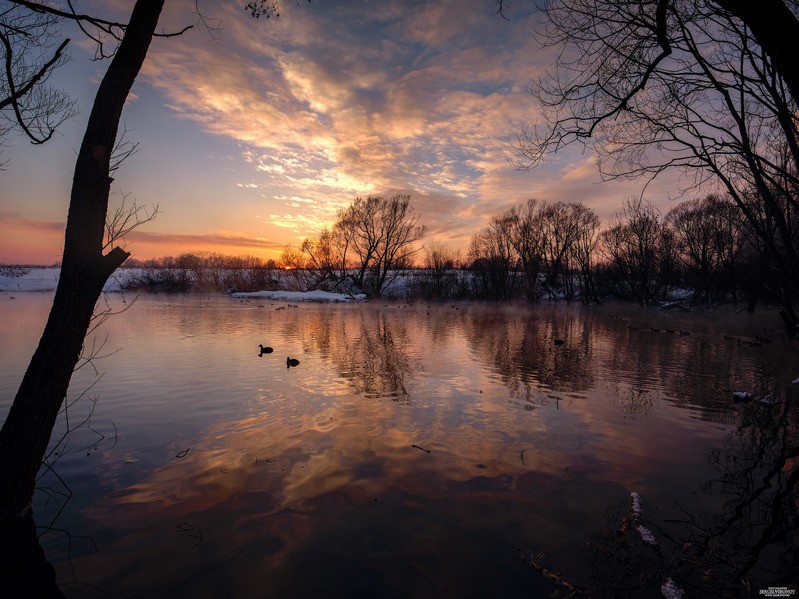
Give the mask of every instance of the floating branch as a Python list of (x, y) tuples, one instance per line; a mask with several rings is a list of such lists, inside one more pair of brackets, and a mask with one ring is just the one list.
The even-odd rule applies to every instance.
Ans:
[(543, 551), (534, 556), (531, 550), (529, 551), (530, 557), (530, 567), (552, 581), (559, 586), (569, 591), (570, 595), (585, 594), (588, 589), (570, 580), (562, 575), (551, 570), (542, 565), (541, 562), (544, 556)]

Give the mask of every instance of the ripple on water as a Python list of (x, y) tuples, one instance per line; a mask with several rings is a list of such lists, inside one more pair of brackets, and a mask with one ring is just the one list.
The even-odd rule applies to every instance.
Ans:
[[(797, 353), (777, 341), (756, 349), (725, 341), (725, 322), (716, 315), (711, 322), (615, 307), (587, 310), (576, 307), (470, 305), (405, 308), (367, 304), (352, 307), (304, 306), (297, 310), (260, 309), (222, 297), (144, 296), (132, 309), (109, 320), (98, 333), (109, 355), (95, 363), (104, 375), (89, 391), (98, 398), (90, 424), (103, 434), (116, 429), (116, 441), (64, 456), (58, 471), (76, 491), (58, 526), (102, 539), (102, 552), (71, 560), (65, 550), (47, 548), (58, 569), (68, 562), (80, 580), (116, 595), (149, 595), (180, 580), (182, 595), (204, 596), (210, 572), (221, 586), (240, 584), (238, 597), (254, 597), (263, 592), (263, 572), (270, 572), (270, 589), (287, 589), (290, 580), (314, 589), (307, 566), (322, 555), (343, 567), (326, 569), (327, 582), (341, 589), (354, 571), (374, 573), (374, 595), (421, 588), (403, 580), (422, 580), (455, 596), (528, 596), (538, 591), (528, 569), (506, 560), (507, 548), (530, 544), (545, 550), (553, 564), (590, 577), (584, 541), (608, 527), (607, 517), (635, 487), (651, 499), (654, 519), (662, 496), (688, 504), (716, 473), (705, 457), (719, 454), (727, 435), (747, 409), (731, 405), (732, 390), (760, 389), (799, 371)], [(0, 328), (0, 348), (28, 348), (25, 327)], [(75, 398), (96, 379), (93, 369), (77, 374), (69, 396)], [(14, 313), (30, 326), (41, 314), (33, 304)], [(204, 541), (189, 553), (185, 530), (201, 531)], [(347, 543), (356, 538), (380, 551), (349, 551)], [(89, 406), (86, 396), (70, 412), (77, 418)], [(276, 348), (273, 354), (258, 357), (259, 342)], [(301, 366), (286, 370), (285, 356), (298, 357)], [(75, 433), (73, 449), (85, 446), (84, 432)], [(667, 332), (690, 328), (690, 337)], [(510, 581), (500, 594), (494, 582)]]

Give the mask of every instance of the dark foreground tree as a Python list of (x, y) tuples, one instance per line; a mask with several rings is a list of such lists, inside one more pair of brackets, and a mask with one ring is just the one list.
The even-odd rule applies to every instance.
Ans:
[(110, 172), (112, 151), (115, 145), (120, 118), (125, 101), (145, 58), (165, 0), (137, 0), (123, 38), (98, 89), (75, 166), (66, 230), (61, 272), (53, 304), (42, 337), (29, 365), (0, 434), (0, 521), (6, 522), (28, 516), (31, 511), (35, 479), (82, 348), (84, 338), (90, 325), (95, 305), (109, 276), (125, 261), (129, 254), (118, 246), (104, 254), (104, 237), (111, 179)]
[(796, 3), (767, 1), (769, 12), (732, 0), (645, 0), (621, 3), (614, 0), (550, 0), (544, 9), (547, 25), (543, 41), (560, 49), (557, 70), (537, 83), (534, 90), (545, 111), (546, 125), (526, 131), (520, 141), (520, 152), (528, 167), (537, 164), (549, 154), (575, 142), (587, 145), (598, 155), (601, 172), (607, 177), (655, 177), (667, 170), (683, 171), (686, 189), (714, 187), (729, 194), (763, 247), (788, 334), (796, 334), (799, 323), (794, 307), (799, 298), (799, 199), (799, 132), (793, 54), (785, 61), (785, 48), (795, 37), (780, 38), (775, 32), (796, 26)]

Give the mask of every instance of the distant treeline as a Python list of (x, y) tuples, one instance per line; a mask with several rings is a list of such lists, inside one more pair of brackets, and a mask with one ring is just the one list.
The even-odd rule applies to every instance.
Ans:
[(666, 300), (677, 290), (690, 290), (692, 301), (704, 304), (745, 300), (752, 309), (758, 301), (778, 302), (774, 267), (740, 210), (731, 200), (715, 195), (682, 202), (663, 217), (651, 204), (639, 199), (625, 199), (622, 210), (603, 228), (594, 212), (582, 204), (557, 203), (552, 204), (531, 200), (497, 216), (472, 239), (469, 251), (469, 266), (479, 277), (478, 295), (505, 299), (523, 294), (530, 302), (545, 297), (598, 302), (608, 298), (631, 299), (648, 306)]
[(126, 265), (140, 270), (126, 285), (156, 291), (245, 291), (279, 289), (363, 292), (372, 297), (388, 295), (428, 299), (526, 299), (532, 303), (543, 298), (590, 302), (624, 298), (648, 305), (670, 300), (678, 292), (690, 302), (704, 305), (745, 301), (752, 310), (758, 302), (778, 303), (772, 270), (765, 253), (735, 205), (724, 197), (709, 195), (703, 198), (685, 201), (663, 216), (649, 203), (636, 199), (625, 200), (622, 209), (604, 229), (594, 211), (579, 203), (547, 203), (531, 199), (496, 216), (472, 238), (466, 257), (436, 239), (421, 247), (418, 242), (424, 232), (406, 197), (357, 199), (347, 211), (343, 211), (335, 225), (303, 243), (300, 250), (287, 246), (279, 260), (264, 260), (251, 256), (237, 257), (201, 252), (145, 261), (129, 260)]
[(265, 260), (251, 256), (228, 256), (211, 252), (192, 252), (182, 254), (176, 257), (169, 256), (156, 259), (142, 260), (128, 259), (122, 267), (137, 269), (134, 274), (125, 277), (121, 284), (128, 289), (140, 289), (157, 292), (216, 291), (242, 291), (275, 290), (281, 288), (278, 274), (284, 267), (273, 259)]

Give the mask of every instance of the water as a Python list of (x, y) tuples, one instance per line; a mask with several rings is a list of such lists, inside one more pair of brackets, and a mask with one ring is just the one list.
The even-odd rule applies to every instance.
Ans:
[[(293, 305), (215, 296), (110, 297), (114, 315), (94, 332), (86, 346), (98, 355), (75, 374), (68, 399), (71, 405), (54, 436), (53, 474), (43, 472), (34, 506), (41, 542), (67, 597), (528, 597), (568, 591), (564, 582), (529, 568), (530, 559), (601, 596), (655, 596), (666, 576), (674, 578), (697, 596), (720, 589), (705, 570), (730, 577), (729, 562), (748, 564), (745, 574), (756, 586), (784, 577), (794, 532), (761, 544), (776, 491), (758, 492), (756, 482), (768, 474), (780, 490), (796, 465), (783, 457), (796, 443), (793, 379), (799, 374), (799, 359), (774, 314), (671, 314), (621, 306), (426, 304)], [(0, 297), (5, 328), (0, 331), (0, 414), (4, 415), (43, 325), (51, 296), (44, 293)], [(777, 407), (732, 404), (732, 393), (740, 389), (774, 395)], [(644, 545), (633, 528), (644, 523), (660, 541), (658, 551)], [(645, 509), (641, 520), (630, 519), (629, 492), (639, 492)], [(737, 554), (701, 547), (732, 536)], [(258, 343), (275, 347), (273, 354), (258, 356)], [(625, 517), (632, 530), (617, 536)], [(292, 369), (285, 365), (289, 356), (301, 362)]]

